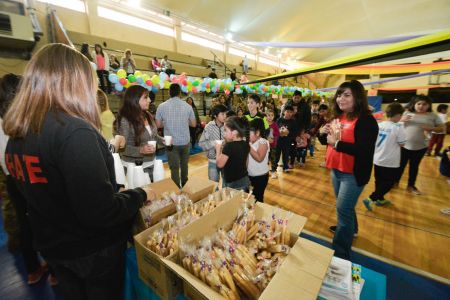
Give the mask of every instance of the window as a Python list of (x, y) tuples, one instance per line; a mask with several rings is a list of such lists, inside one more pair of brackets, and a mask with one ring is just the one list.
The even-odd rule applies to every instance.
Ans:
[(268, 59), (264, 57), (260, 56), (259, 58), (259, 62), (264, 64), (272, 66), (279, 67), (279, 63), (276, 61)]
[(86, 12), (85, 7), (84, 1), (80, 0), (37, 0), (40, 2), (46, 3), (61, 7), (68, 9), (73, 10), (84, 13)]
[(136, 27), (161, 34), (172, 37), (174, 37), (174, 31), (172, 27), (165, 26), (152, 22), (136, 17), (129, 15), (113, 10), (103, 7), (97, 6), (98, 16), (107, 19), (126, 24), (132, 26)]
[(181, 36), (182, 40), (185, 41), (196, 44), (213, 49), (221, 51), (225, 51), (224, 50), (223, 44), (211, 41), (207, 39), (197, 36), (191, 34), (186, 32), (182, 31)]
[(290, 71), (296, 69), (296, 68), (292, 66), (287, 64), (281, 63), (280, 66), (280, 68)]
[(249, 60), (256, 60), (256, 55), (253, 54), (233, 47), (229, 47), (229, 53), (233, 55), (239, 56), (240, 57), (244, 57), (246, 55)]

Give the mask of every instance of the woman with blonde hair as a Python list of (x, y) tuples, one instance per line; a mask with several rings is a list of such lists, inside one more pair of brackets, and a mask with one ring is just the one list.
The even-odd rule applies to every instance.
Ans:
[(122, 299), (124, 265), (124, 253), (132, 222), (143, 202), (156, 196), (150, 188), (140, 188), (119, 192), (115, 180), (113, 158), (104, 139), (99, 132), (100, 120), (96, 97), (96, 77), (88, 61), (79, 51), (62, 44), (48, 44), (38, 51), (29, 62), (25, 70), (21, 87), (4, 119), (4, 131), (10, 137), (5, 153), (6, 165), (18, 189), (27, 201), (28, 215), (33, 232), (35, 247), (54, 269), (66, 299)]
[(101, 128), (101, 133), (106, 140), (109, 141), (113, 138), (113, 124), (115, 120), (115, 117), (109, 107), (109, 103), (107, 95), (102, 90), (98, 89), (97, 92), (97, 102), (100, 110)]
[(120, 67), (126, 71), (127, 75), (129, 75), (134, 74), (134, 73), (136, 69), (136, 63), (133, 57), (132, 56), (132, 52), (129, 48), (124, 51), (124, 55), (121, 60), (121, 64)]

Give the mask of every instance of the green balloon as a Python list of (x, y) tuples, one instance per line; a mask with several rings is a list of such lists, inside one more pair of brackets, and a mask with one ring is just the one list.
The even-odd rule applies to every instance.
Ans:
[(135, 82), (136, 81), (136, 77), (134, 75), (130, 74), (128, 77), (128, 81), (131, 82)]

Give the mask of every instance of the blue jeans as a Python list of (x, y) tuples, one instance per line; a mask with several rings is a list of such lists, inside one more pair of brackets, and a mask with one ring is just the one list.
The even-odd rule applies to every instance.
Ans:
[(349, 260), (352, 242), (353, 238), (353, 234), (357, 231), (357, 218), (355, 208), (358, 199), (364, 188), (364, 186), (358, 186), (355, 178), (353, 174), (341, 172), (335, 169), (332, 169), (332, 180), (336, 198), (337, 220), (337, 226), (332, 244), (335, 251), (335, 255), (338, 257)]
[(221, 175), (223, 178), (223, 173), (222, 169), (217, 168), (217, 167), (216, 163), (209, 161), (208, 162), (208, 176), (209, 180), (217, 182), (219, 182)]
[(242, 190), (246, 192), (250, 191), (249, 190), (250, 181), (247, 175), (244, 177), (238, 180), (231, 182), (226, 182), (224, 183), (224, 187), (227, 187), (232, 188), (238, 190)]

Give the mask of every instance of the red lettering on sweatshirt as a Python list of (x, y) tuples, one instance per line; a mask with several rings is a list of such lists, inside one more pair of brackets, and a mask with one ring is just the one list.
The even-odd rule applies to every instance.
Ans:
[(39, 164), (39, 157), (35, 156), (32, 156), (24, 155), (23, 158), (24, 159), (29, 178), (31, 184), (38, 183), (48, 183), (47, 177), (39, 176), (36, 174), (42, 173), (42, 169), (38, 166), (34, 165), (34, 166), (31, 164)]
[(15, 176), (17, 180), (25, 181), (25, 178), (22, 166), (18, 155), (16, 154), (14, 154), (14, 164), (15, 172), (16, 172)]

